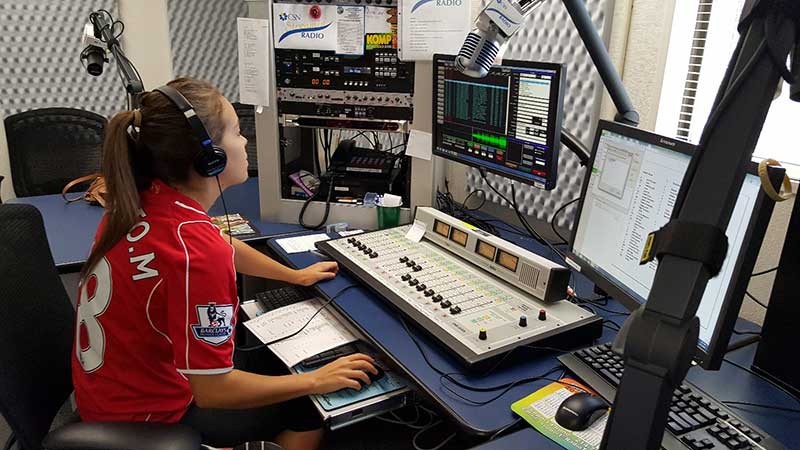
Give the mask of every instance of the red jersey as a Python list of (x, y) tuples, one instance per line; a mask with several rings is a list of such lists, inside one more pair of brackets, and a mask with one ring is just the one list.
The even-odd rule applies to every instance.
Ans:
[(157, 180), (141, 194), (140, 220), (99, 262), (79, 289), (76, 332), (72, 363), (72, 370), (78, 410), (84, 421), (139, 421), (178, 422), (193, 399), (186, 374), (220, 374), (233, 370), (233, 337), (238, 309), (237, 288), (233, 260), (233, 248), (197, 202)]

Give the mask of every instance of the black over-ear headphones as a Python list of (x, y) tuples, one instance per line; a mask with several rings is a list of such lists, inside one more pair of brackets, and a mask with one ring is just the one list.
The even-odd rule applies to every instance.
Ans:
[(206, 177), (210, 177), (218, 175), (224, 170), (227, 160), (227, 156), (222, 148), (214, 145), (204, 125), (196, 113), (190, 102), (176, 89), (167, 85), (154, 89), (167, 97), (171, 102), (175, 104), (180, 111), (186, 118), (194, 133), (201, 145), (201, 151), (193, 158), (193, 165), (196, 171), (201, 175)]

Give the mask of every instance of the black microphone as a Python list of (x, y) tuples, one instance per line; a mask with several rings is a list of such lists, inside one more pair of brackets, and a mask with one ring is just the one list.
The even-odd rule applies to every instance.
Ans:
[(85, 65), (88, 73), (93, 76), (98, 76), (102, 74), (103, 70), (103, 66), (108, 60), (104, 43), (99, 39), (93, 24), (86, 24), (83, 33), (81, 41), (86, 46), (81, 53), (80, 58), (85, 61)]

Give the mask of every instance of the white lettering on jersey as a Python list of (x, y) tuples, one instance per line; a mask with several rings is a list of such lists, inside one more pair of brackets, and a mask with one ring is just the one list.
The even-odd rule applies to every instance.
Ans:
[(148, 267), (146, 265), (155, 259), (155, 255), (153, 252), (146, 254), (132, 257), (129, 259), (130, 263), (137, 263), (137, 270), (139, 270), (139, 273), (133, 275), (132, 278), (135, 282), (136, 281), (153, 277), (158, 276), (159, 274), (158, 270)]
[[(150, 229), (149, 222), (142, 221), (135, 224), (127, 235), (126, 237), (128, 242), (134, 243), (146, 236)], [(135, 233), (139, 227), (143, 230), (137, 234), (133, 234)]]
[[(112, 288), (111, 269), (107, 259), (103, 258), (95, 266), (80, 289), (80, 296), (77, 310), (76, 343), (75, 347), (78, 360), (85, 372), (92, 372), (102, 367), (104, 361), (105, 341), (105, 335), (101, 324), (98, 319), (106, 310), (111, 300)], [(88, 288), (89, 282), (92, 278), (96, 278), (96, 288), (91, 298), (88, 297)], [(88, 342), (84, 344), (81, 340), (81, 325), (85, 326)]]

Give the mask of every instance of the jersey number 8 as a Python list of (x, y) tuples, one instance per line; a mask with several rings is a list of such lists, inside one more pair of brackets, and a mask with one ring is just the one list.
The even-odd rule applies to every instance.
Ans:
[[(107, 259), (103, 258), (96, 265), (87, 277), (85, 282), (80, 286), (80, 296), (77, 310), (76, 339), (75, 351), (79, 362), (85, 372), (92, 372), (103, 366), (105, 346), (105, 334), (101, 324), (98, 319), (106, 310), (110, 302), (112, 293), (111, 278), (111, 269)], [(82, 342), (83, 335), (81, 327), (85, 327), (88, 342)], [(91, 297), (89, 297), (89, 289), (93, 283), (94, 289)]]

